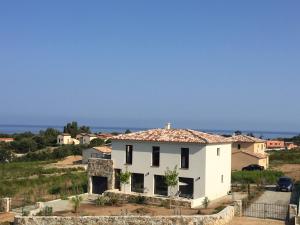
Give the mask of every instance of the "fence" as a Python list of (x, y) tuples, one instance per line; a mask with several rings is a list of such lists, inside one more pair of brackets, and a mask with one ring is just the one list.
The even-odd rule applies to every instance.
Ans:
[(289, 209), (289, 205), (279, 204), (259, 203), (247, 203), (243, 204), (243, 216), (253, 217), (266, 219), (270, 219), (287, 220), (288, 216)]

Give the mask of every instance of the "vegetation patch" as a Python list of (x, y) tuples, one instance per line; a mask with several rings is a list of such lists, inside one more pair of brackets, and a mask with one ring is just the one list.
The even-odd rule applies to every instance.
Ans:
[(300, 164), (300, 149), (296, 149), (298, 150), (280, 151), (275, 151), (269, 152), (270, 154), (269, 158), (270, 162), (270, 164), (276, 165), (277, 164)]
[(251, 183), (259, 185), (274, 184), (275, 184), (278, 178), (284, 175), (283, 172), (274, 170), (265, 170), (263, 171), (236, 171), (232, 172), (232, 182), (235, 183), (242, 183), (240, 184)]

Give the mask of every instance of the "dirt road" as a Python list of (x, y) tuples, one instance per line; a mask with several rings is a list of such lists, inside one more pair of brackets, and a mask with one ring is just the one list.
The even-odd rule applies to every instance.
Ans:
[(228, 224), (229, 225), (283, 225), (286, 223), (283, 221), (275, 220), (261, 219), (245, 217), (234, 217), (233, 221)]

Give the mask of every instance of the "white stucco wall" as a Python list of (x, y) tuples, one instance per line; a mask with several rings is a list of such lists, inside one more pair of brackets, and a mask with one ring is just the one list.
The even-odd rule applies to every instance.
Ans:
[[(211, 200), (226, 195), (230, 189), (231, 157), (231, 144), (211, 145), (207, 146), (198, 144), (191, 144), (171, 143), (120, 141), (112, 140), (112, 160), (113, 158), (115, 168), (124, 170), (127, 168), (132, 173), (141, 173), (145, 174), (144, 181), (144, 187), (146, 188), (146, 192), (150, 195), (154, 195), (154, 175), (164, 175), (166, 168), (173, 169), (176, 164), (178, 167), (179, 177), (194, 178), (194, 206), (203, 204), (202, 203), (203, 198), (207, 196)], [(181, 148), (189, 148), (190, 155), (189, 158), (189, 169), (180, 169), (181, 152)], [(152, 167), (152, 146), (160, 146), (160, 167)], [(126, 154), (125, 151), (126, 145), (133, 145), (133, 154), (132, 165), (125, 165), (125, 159)], [(221, 155), (219, 158), (215, 157), (217, 147), (221, 147)], [(130, 184), (125, 186), (125, 191), (130, 193)], [(224, 174), (224, 183), (221, 183), (220, 174)]]
[[(215, 199), (221, 197), (225, 195), (230, 191), (231, 187), (231, 144), (224, 144), (220, 145), (206, 145), (206, 164), (205, 185), (205, 189), (206, 195), (210, 200)], [(220, 148), (220, 156), (217, 155), (217, 148)], [(223, 176), (223, 183), (221, 179), (222, 174)]]

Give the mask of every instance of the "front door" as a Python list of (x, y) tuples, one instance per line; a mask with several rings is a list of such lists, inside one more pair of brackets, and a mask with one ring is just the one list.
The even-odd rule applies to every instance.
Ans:
[(95, 194), (101, 194), (108, 189), (107, 181), (107, 177), (93, 176), (92, 179), (92, 193)]

